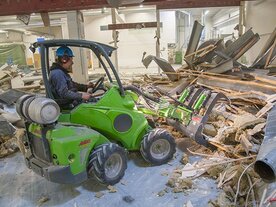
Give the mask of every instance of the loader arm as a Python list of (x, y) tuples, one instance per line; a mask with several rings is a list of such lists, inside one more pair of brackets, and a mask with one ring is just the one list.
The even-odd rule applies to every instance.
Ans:
[(166, 93), (156, 87), (154, 88), (161, 94), (170, 98), (173, 103), (171, 103), (159, 97), (159, 101), (157, 103), (154, 99), (148, 100), (146, 96), (142, 95), (145, 93), (138, 93), (143, 97), (144, 101), (138, 98), (138, 94), (135, 99), (138, 109), (145, 114), (160, 117), (166, 118), (167, 123), (185, 135), (193, 139), (200, 144), (205, 146), (209, 146), (207, 138), (202, 134), (204, 126), (207, 122), (209, 116), (213, 108), (219, 99), (228, 99), (225, 95), (221, 93), (216, 93), (211, 91), (207, 89), (200, 88), (196, 88), (193, 86), (189, 86), (182, 91), (177, 100)]

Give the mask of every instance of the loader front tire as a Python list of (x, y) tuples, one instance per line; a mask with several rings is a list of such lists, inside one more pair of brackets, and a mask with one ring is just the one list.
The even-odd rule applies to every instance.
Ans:
[(152, 129), (154, 130), (150, 130), (147, 134), (145, 134), (141, 143), (140, 151), (144, 159), (148, 162), (154, 165), (161, 165), (167, 163), (173, 156), (176, 151), (176, 144), (174, 139), (171, 134), (167, 131), (163, 129)]
[(103, 144), (95, 148), (90, 155), (87, 169), (89, 175), (94, 174), (95, 177), (102, 183), (110, 185), (113, 185), (119, 182), (124, 175), (127, 167), (127, 157), (125, 149), (124, 149), (118, 145), (113, 143), (109, 143), (107, 144)]

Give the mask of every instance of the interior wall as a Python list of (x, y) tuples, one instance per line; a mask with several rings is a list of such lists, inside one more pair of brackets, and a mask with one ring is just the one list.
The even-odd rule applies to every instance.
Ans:
[[(246, 20), (245, 25), (247, 30), (248, 29), (252, 27), (254, 32), (256, 32), (260, 35), (260, 39), (246, 54), (247, 59), (249, 63), (250, 66), (258, 55), (260, 53), (259, 52), (267, 40), (274, 29), (276, 25), (276, 14), (275, 10), (276, 6), (276, 1), (274, 0), (267, 0), (265, 1), (250, 1), (246, 3)], [(273, 64), (276, 64), (276, 61), (274, 60)]]
[[(145, 52), (149, 55), (156, 55), (156, 40), (155, 35), (156, 28), (145, 28), (143, 29), (129, 29), (119, 30), (118, 54), (118, 58), (119, 68), (131, 68), (144, 67), (141, 62), (142, 58), (143, 52)], [(111, 24), (111, 15), (104, 15), (95, 17), (93, 16), (85, 17), (85, 35), (86, 39), (101, 42), (107, 44), (113, 41), (112, 36), (112, 30), (100, 31), (100, 26)], [(162, 23), (160, 45), (161, 53), (161, 57), (167, 59), (168, 57), (167, 47), (167, 43), (175, 43), (175, 11), (160, 11), (160, 20)], [(140, 13), (136, 13), (120, 14), (120, 16), (126, 23), (143, 22), (149, 22), (156, 21), (156, 12), (142, 12)]]
[(0, 43), (5, 43), (18, 42), (22, 42), (23, 40), (23, 33), (19, 32), (5, 31), (7, 32), (0, 33)]
[[(210, 18), (211, 24), (214, 31), (216, 31), (215, 34), (211, 35), (214, 38), (219, 38), (223, 37), (228, 34), (232, 34), (235, 36), (234, 37), (238, 38), (238, 31), (234, 29), (237, 24), (239, 24), (239, 7), (230, 9), (224, 8), (219, 11), (219, 12)], [(226, 40), (227, 39), (231, 39), (231, 35), (224, 39)]]
[[(23, 41), (26, 47), (26, 59), (32, 59), (33, 64), (35, 62), (34, 58), (34, 54), (28, 49), (30, 45), (31, 44), (37, 41), (37, 38), (51, 39), (55, 38), (56, 39), (63, 39), (62, 34), (62, 30), (60, 26), (55, 26), (57, 27), (51, 27), (50, 31), (49, 28), (36, 28), (32, 30), (34, 32), (32, 33), (23, 35)], [(53, 62), (54, 55), (53, 57), (53, 55), (49, 55)], [(37, 53), (39, 52), (37, 49), (35, 53), (39, 54)]]

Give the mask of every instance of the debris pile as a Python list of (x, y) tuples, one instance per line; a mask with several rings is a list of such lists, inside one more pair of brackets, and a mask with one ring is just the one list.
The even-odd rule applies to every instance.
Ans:
[(37, 92), (41, 90), (44, 90), (43, 82), (42, 81), (41, 70), (34, 69), (30, 69), (28, 66), (26, 67), (21, 66), (4, 64), (0, 68), (0, 82), (1, 88), (3, 91), (1, 92), (5, 91), (9, 89), (18, 89), (31, 92)]
[[(166, 60), (149, 55), (142, 60), (143, 64), (147, 67), (153, 59), (168, 78), (155, 76), (144, 75), (142, 83), (136, 77), (132, 82), (138, 84), (148, 91), (149, 85), (161, 84), (164, 89), (172, 96), (177, 98), (183, 89), (191, 84), (210, 89), (215, 92), (224, 94), (228, 97), (230, 102), (222, 101), (218, 104), (211, 114), (203, 132), (208, 141), (217, 150), (213, 152), (195, 143), (192, 148), (197, 147), (195, 152), (188, 147), (182, 162), (186, 165), (180, 169), (176, 169), (168, 181), (167, 185), (172, 188), (172, 192), (184, 192), (191, 188), (194, 180), (200, 176), (208, 176), (217, 180), (217, 188), (224, 189), (216, 201), (210, 201), (209, 206), (250, 206), (258, 204), (268, 204), (268, 198), (275, 196), (275, 192), (270, 195), (263, 193), (267, 186), (260, 177), (268, 178), (269, 182), (275, 180), (275, 169), (268, 166), (275, 165), (275, 161), (271, 160), (267, 163), (262, 163), (256, 166), (254, 172), (254, 165), (264, 139), (264, 131), (267, 121), (267, 115), (275, 104), (276, 78), (270, 75), (275, 75), (275, 67), (271, 64), (276, 57), (276, 27), (251, 66), (246, 66), (237, 61), (261, 38), (250, 29), (234, 41), (228, 40), (225, 44), (222, 39), (205, 41), (198, 47), (203, 26), (195, 22), (189, 44), (184, 59), (187, 64), (176, 70), (170, 65)], [(274, 160), (273, 149), (275, 154), (275, 139), (270, 139), (267, 145), (271, 144), (268, 150), (261, 150), (269, 154), (269, 158)], [(201, 156), (201, 161), (189, 163), (188, 155)], [(269, 134), (275, 131), (271, 123), (271, 125)], [(264, 157), (259, 155), (261, 161), (267, 161)], [(175, 129), (171, 128), (171, 132), (175, 135)], [(163, 126), (165, 121), (159, 120)]]
[(0, 99), (1, 103), (0, 110), (0, 157), (3, 157), (18, 151), (18, 147), (17, 140), (22, 138), (24, 133), (22, 131), (23, 123), (21, 119), (13, 109), (14, 112), (10, 112), (9, 108), (13, 108), (15, 103), (18, 98), (26, 93), (44, 93), (44, 88), (42, 80), (41, 71), (34, 69), (30, 69), (29, 67), (5, 64), (0, 67), (0, 84), (1, 88), (0, 93)]
[[(252, 65), (246, 66), (238, 62), (239, 58), (246, 52), (261, 38), (250, 29), (235, 41), (209, 40), (198, 46), (203, 26), (195, 22), (188, 48), (184, 58), (187, 64), (176, 70), (166, 60), (152, 56), (143, 57), (143, 62), (146, 67), (154, 60), (167, 76), (149, 75), (122, 80), (125, 85), (137, 85), (144, 91), (169, 100), (178, 98), (185, 87), (195, 84), (197, 88), (207, 88), (215, 92), (225, 94), (229, 100), (221, 100), (213, 110), (204, 128), (203, 133), (214, 151), (193, 142), (192, 146), (187, 147), (182, 159), (183, 165), (174, 170), (167, 183), (168, 188), (157, 195), (162, 196), (170, 190), (175, 193), (186, 193), (193, 188), (195, 179), (201, 176), (207, 176), (216, 179), (218, 188), (223, 190), (217, 199), (209, 202), (209, 206), (253, 206), (257, 204), (266, 204), (276, 193), (266, 195), (267, 185), (254, 170), (254, 165), (263, 143), (268, 114), (273, 107), (276, 99), (276, 78), (268, 75), (273, 75), (275, 71), (271, 65), (272, 61), (276, 58), (276, 28), (272, 33), (269, 39)], [(1, 89), (0, 100), (9, 106), (25, 93), (16, 89), (31, 90), (35, 92), (42, 89), (40, 72), (34, 71), (28, 71), (6, 65), (0, 67), (0, 81)], [(8, 113), (2, 106), (0, 121), (0, 158), (22, 148), (20, 144), (24, 134), (24, 130), (18, 129), (22, 124), (16, 115)], [(181, 139), (185, 136), (171, 126), (168, 126), (165, 118), (148, 117), (155, 123), (169, 129), (176, 139)], [(169, 95), (164, 97), (154, 89), (156, 84)], [(203, 158), (193, 163), (188, 156), (199, 156)], [(109, 187), (110, 192), (116, 192), (116, 188)], [(8, 92), (2, 92), (11, 88)]]

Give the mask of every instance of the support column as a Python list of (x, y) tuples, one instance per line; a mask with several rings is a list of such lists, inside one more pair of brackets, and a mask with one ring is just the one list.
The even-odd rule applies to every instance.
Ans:
[[(73, 73), (73, 80), (79, 83), (87, 83), (88, 79), (88, 63), (86, 58), (85, 49), (79, 48), (72, 48), (73, 51), (75, 56), (74, 58)], [(84, 29), (84, 25), (83, 16), (82, 12), (78, 11), (69, 11), (71, 12), (67, 12), (67, 18), (68, 38), (71, 39), (83, 39), (85, 38)]]
[(243, 1), (240, 2), (239, 13), (239, 33), (238, 31), (239, 37), (242, 36), (243, 32), (243, 29), (245, 17), (245, 2)]
[[(118, 32), (117, 30), (112, 30), (112, 35), (114, 43), (114, 47), (117, 48)], [(113, 53), (114, 55), (115, 67), (117, 71), (118, 72), (119, 72), (118, 59), (118, 53), (116, 49)], [(116, 24), (116, 12), (115, 8), (111, 8), (112, 24)]]
[[(156, 57), (159, 58), (160, 58), (160, 10), (158, 9), (156, 9), (156, 19), (157, 23), (156, 36)], [(158, 65), (158, 74), (160, 74), (160, 68)]]

